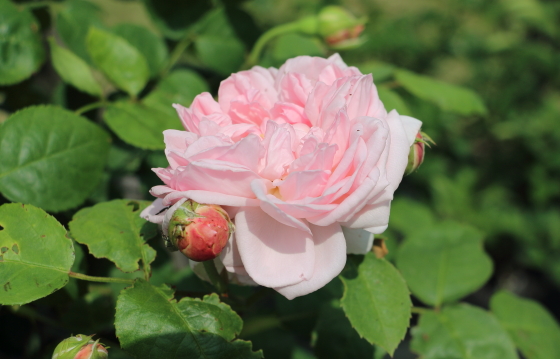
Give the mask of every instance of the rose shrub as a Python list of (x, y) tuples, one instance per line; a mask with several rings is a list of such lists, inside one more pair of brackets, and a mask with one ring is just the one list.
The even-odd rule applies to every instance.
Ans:
[(221, 83), (216, 102), (208, 92), (198, 95), (189, 108), (174, 104), (186, 131), (168, 130), (163, 133), (169, 167), (153, 169), (165, 184), (151, 188), (151, 193), (158, 199), (141, 214), (152, 222), (165, 224), (166, 213), (160, 213), (164, 207), (174, 205), (167, 213), (172, 213), (185, 197), (198, 202), (223, 206), (235, 223), (236, 231), (219, 257), (226, 269), (243, 281), (270, 287), (290, 299), (313, 292), (326, 284), (341, 272), (346, 262), (347, 246), (358, 252), (365, 253), (371, 248), (371, 237), (358, 230), (345, 230), (346, 238), (341, 228), (362, 229), (371, 233), (382, 233), (388, 225), (390, 204), (407, 165), (409, 150), (422, 123), (414, 118), (399, 115), (395, 110), (388, 113), (379, 98), (371, 75), (363, 75), (356, 67), (348, 67), (337, 54), (327, 59), (304, 56), (288, 60), (280, 69), (256, 67), (232, 75)]

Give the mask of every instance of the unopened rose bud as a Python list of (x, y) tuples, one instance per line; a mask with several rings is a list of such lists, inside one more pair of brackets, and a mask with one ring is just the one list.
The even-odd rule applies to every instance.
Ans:
[(345, 9), (339, 6), (327, 6), (320, 11), (318, 18), (318, 34), (323, 37), (329, 46), (335, 49), (350, 49), (358, 46), (365, 42), (365, 38), (358, 37), (364, 29), (367, 18), (365, 17), (358, 19)]
[(170, 243), (190, 259), (199, 262), (213, 259), (218, 256), (226, 245), (230, 236), (234, 230), (234, 226), (225, 210), (221, 207), (217, 205), (200, 204), (191, 200), (187, 200), (174, 211), (169, 221), (168, 227), (168, 234)]
[(94, 336), (88, 336), (80, 334), (63, 340), (56, 348), (51, 359), (108, 359), (108, 353), (105, 347), (97, 341), (90, 339)]
[(435, 142), (426, 134), (422, 132), (418, 132), (416, 136), (415, 141), (411, 147), (408, 158), (408, 163), (405, 172), (406, 176), (417, 170), (423, 162), (425, 154), (425, 146), (430, 147), (430, 143), (435, 144)]

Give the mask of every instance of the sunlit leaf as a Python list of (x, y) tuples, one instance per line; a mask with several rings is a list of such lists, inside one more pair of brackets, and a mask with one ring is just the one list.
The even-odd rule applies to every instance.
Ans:
[(82, 203), (94, 189), (101, 179), (109, 150), (110, 138), (100, 127), (82, 117), (61, 108), (52, 106), (29, 107), (14, 114), (0, 127), (0, 192), (10, 200), (33, 204), (50, 211), (60, 211), (74, 207)]
[(33, 206), (16, 203), (0, 205), (0, 304), (5, 305), (24, 304), (46, 296), (65, 286), (68, 281), (68, 273), (74, 261), (74, 255), (72, 241), (66, 237), (66, 230), (57, 220), (42, 210)]

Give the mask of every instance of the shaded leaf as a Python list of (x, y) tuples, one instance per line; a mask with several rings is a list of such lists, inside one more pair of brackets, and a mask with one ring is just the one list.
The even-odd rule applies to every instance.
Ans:
[(162, 39), (146, 28), (142, 26), (131, 24), (118, 24), (113, 30), (113, 32), (120, 36), (137, 49), (145, 58), (149, 67), (152, 78), (158, 74), (166, 63), (168, 59), (168, 51), (166, 46)]
[(492, 298), (490, 304), (491, 309), (504, 329), (508, 332), (511, 338), (527, 359), (537, 359), (560, 358), (560, 327), (551, 314), (541, 305), (534, 301), (518, 297), (505, 291), (502, 291), (495, 294)]
[(188, 28), (201, 18), (204, 14), (212, 8), (212, 2), (205, 0), (191, 0), (187, 2), (180, 0), (168, 0), (164, 1), (154, 0), (143, 0), (146, 7), (154, 22), (163, 33), (167, 37), (178, 40), (186, 34)]
[(430, 77), (416, 74), (405, 70), (396, 70), (395, 75), (396, 79), (403, 87), (414, 95), (420, 98), (434, 103), (443, 110), (464, 115), (471, 115), (478, 114), (483, 115), (488, 112), (481, 98), (473, 91), (467, 88), (462, 87), (439, 81)]
[(374, 353), (374, 347), (364, 339), (359, 336), (357, 332), (353, 329), (338, 301), (334, 301), (324, 305), (321, 311), (315, 328), (313, 345), (316, 357), (320, 359), (327, 359), (334, 358), (341, 359), (368, 358), (372, 358)]
[[(371, 343), (380, 346), (392, 354), (406, 333), (410, 318), (411, 302), (407, 286), (404, 280), (392, 264), (384, 259), (377, 259), (373, 253), (369, 253), (363, 257), (355, 256), (349, 257), (347, 266), (340, 277), (345, 286), (344, 295), (341, 300), (341, 304), (350, 322), (359, 334)], [(362, 257), (363, 261), (358, 263)]]
[(139, 216), (140, 212), (151, 203), (147, 201), (124, 200), (124, 199), (100, 203), (92, 207), (85, 208), (76, 213), (69, 225), (72, 236), (79, 243), (87, 245), (91, 254), (98, 258), (106, 258), (112, 261), (124, 272), (131, 272), (139, 269), (138, 261), (142, 260), (145, 271), (149, 272), (149, 265), (155, 259), (156, 251), (145, 242), (157, 235), (157, 226), (145, 220)]
[(165, 145), (163, 141), (163, 131), (167, 129), (182, 129), (181, 123), (178, 117), (172, 117), (167, 114), (141, 104), (137, 104), (125, 102), (119, 102), (109, 105), (104, 114), (104, 119), (107, 124), (123, 141), (134, 146), (145, 149), (164, 149)]
[(29, 77), (38, 69), (45, 59), (45, 53), (41, 41), (39, 30), (39, 25), (29, 10), (19, 10), (11, 1), (5, 0), (0, 0), (0, 85), (7, 85), (17, 83)]
[(399, 249), (396, 262), (412, 293), (425, 303), (437, 307), (444, 303), (451, 302), (457, 300), (481, 287), (491, 276), (493, 266), (491, 260), (482, 247), (482, 235), (474, 228), (454, 222), (445, 222), (432, 227), (419, 230), (409, 235)]
[(75, 207), (83, 202), (94, 189), (101, 179), (109, 150), (110, 138), (100, 127), (80, 116), (61, 108), (53, 106), (36, 106), (26, 108), (12, 115), (0, 128), (0, 191), (10, 200), (33, 204), (50, 211), (60, 211)]
[(382, 86), (378, 88), (378, 94), (384, 105), (387, 111), (389, 112), (394, 109), (401, 115), (406, 115), (410, 117), (411, 113), (408, 107), (402, 98), (399, 94), (386, 88)]
[(122, 291), (117, 302), (117, 311), (115, 319), (116, 332), (122, 347), (140, 359), (207, 358), (205, 359), (222, 358), (242, 359), (261, 358), (263, 354), (252, 352), (250, 343), (238, 340), (231, 342), (226, 339), (232, 337), (232, 333), (237, 333), (241, 328), (241, 319), (227, 305), (217, 302), (215, 295), (208, 297), (203, 301), (186, 298), (177, 303), (173, 298), (173, 291), (166, 286), (155, 287), (144, 281), (138, 279), (133, 286)]
[(137, 95), (145, 86), (150, 76), (150, 72), (147, 61), (141, 53), (132, 45), (127, 41), (121, 37), (95, 27), (91, 27), (87, 35), (86, 42), (88, 52), (93, 62), (117, 87), (122, 89), (133, 96)]
[(493, 315), (479, 308), (465, 304), (445, 307), (439, 312), (427, 311), (421, 315), (418, 326), (412, 329), (412, 338), (411, 349), (421, 355), (423, 359), (517, 359), (516, 351), (511, 340)]
[(156, 89), (151, 92), (142, 101), (145, 105), (160, 111), (165, 114), (169, 115), (174, 123), (178, 124), (179, 120), (178, 115), (172, 105), (176, 103), (186, 107), (190, 106), (195, 96), (203, 92), (209, 92), (208, 84), (196, 73), (192, 71), (183, 69), (179, 69), (172, 72), (167, 76), (161, 80)]
[(0, 304), (5, 305), (25, 304), (48, 295), (65, 286), (69, 279), (68, 273), (74, 261), (74, 255), (72, 241), (66, 237), (66, 230), (57, 220), (42, 210), (33, 206), (15, 203), (0, 205)]
[(79, 57), (70, 51), (56, 44), (55, 39), (49, 39), (52, 61), (54, 67), (63, 80), (77, 88), (94, 96), (102, 96), (102, 89), (99, 83), (95, 80), (88, 64)]

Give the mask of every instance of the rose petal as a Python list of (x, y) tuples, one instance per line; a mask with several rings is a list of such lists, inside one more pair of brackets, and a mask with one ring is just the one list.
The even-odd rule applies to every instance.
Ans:
[(284, 225), (269, 216), (259, 208), (247, 207), (238, 212), (235, 218), (236, 230), (235, 234), (240, 256), (247, 272), (256, 283), (268, 287), (278, 287), (296, 284), (311, 277), (314, 267), (315, 257), (312, 238), (310, 234), (295, 228)]
[(164, 216), (164, 212), (161, 212), (167, 207), (162, 204), (162, 198), (157, 198), (154, 202), (147, 207), (141, 212), (140, 217), (141, 217), (150, 222), (159, 224), (163, 222)]
[(342, 229), (346, 242), (347, 248), (345, 253), (352, 254), (365, 254), (369, 252), (373, 246), (373, 242), (374, 238), (373, 234), (360, 228), (348, 228), (343, 226)]
[(340, 274), (346, 262), (346, 241), (340, 226), (336, 223), (328, 226), (318, 226), (310, 225), (313, 234), (314, 254), (314, 262), (313, 273), (310, 279), (292, 285), (275, 287), (274, 289), (290, 300), (296, 297), (308, 294), (321, 288), (328, 283), (334, 278)]

